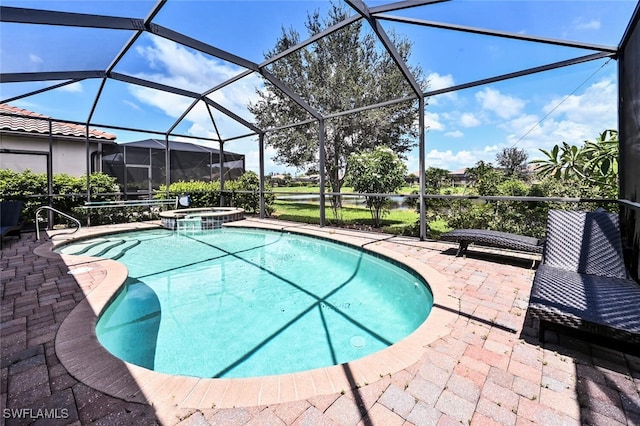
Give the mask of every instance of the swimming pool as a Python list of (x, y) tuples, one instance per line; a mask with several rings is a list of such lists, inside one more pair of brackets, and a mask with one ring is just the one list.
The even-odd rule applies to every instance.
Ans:
[(119, 234), (82, 241), (59, 249), (62, 253), (98, 256), (117, 259), (129, 268), (129, 279), (100, 316), (96, 330), (101, 343), (113, 354), (131, 363), (162, 372), (200, 377), (243, 377), (279, 374), (339, 364), (363, 357), (386, 347), (405, 337), (423, 323), (431, 309), (433, 298), (422, 278), (406, 269), (366, 252), (320, 239), (280, 232), (224, 228), (219, 230), (183, 235), (171, 231), (157, 230)]

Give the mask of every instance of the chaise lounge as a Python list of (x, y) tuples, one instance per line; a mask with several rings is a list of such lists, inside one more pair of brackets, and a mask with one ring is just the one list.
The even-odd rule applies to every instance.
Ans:
[(440, 239), (446, 241), (459, 242), (459, 247), (456, 255), (459, 256), (465, 255), (469, 244), (473, 243), (478, 245), (515, 250), (533, 253), (542, 253), (543, 249), (544, 239), (540, 239), (532, 237), (499, 231), (478, 229), (458, 229), (443, 234)]
[(604, 212), (576, 212), (551, 210), (548, 218), (547, 235), (542, 262), (535, 274), (529, 304), (529, 313), (540, 321), (539, 338), (544, 343), (545, 330), (558, 327), (575, 329), (592, 334), (599, 338), (604, 337), (617, 339), (632, 345), (640, 345), (640, 285), (630, 278), (624, 264), (618, 215)]
[(20, 233), (24, 223), (20, 218), (23, 206), (23, 201), (2, 201), (0, 204), (0, 248), (2, 248), (5, 236), (17, 235), (19, 239), (21, 235)]

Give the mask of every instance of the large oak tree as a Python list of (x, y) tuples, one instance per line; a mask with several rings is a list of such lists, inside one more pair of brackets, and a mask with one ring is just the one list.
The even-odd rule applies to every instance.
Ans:
[[(268, 71), (324, 116), (403, 97), (415, 95), (394, 62), (365, 21), (359, 20), (279, 60), (268, 66)], [(348, 159), (351, 153), (371, 150), (377, 146), (386, 145), (401, 156), (414, 145), (418, 134), (418, 117), (417, 100), (325, 120), (325, 144), (326, 172), (333, 192), (340, 192), (344, 177), (349, 168)], [(266, 142), (277, 150), (275, 161), (306, 170), (317, 170), (319, 158), (318, 122), (313, 123), (268, 133)], [(248, 106), (256, 119), (257, 125), (262, 128), (278, 127), (310, 119), (311, 115), (268, 81), (259, 93), (260, 100)], [(308, 14), (305, 26), (310, 37), (342, 21), (353, 12), (344, 6), (332, 3), (327, 17), (321, 18), (318, 12)], [(283, 28), (275, 47), (264, 54), (267, 60), (299, 43), (301, 38), (297, 31)], [(410, 56), (411, 42), (390, 31), (389, 36), (404, 61)], [(412, 67), (411, 71), (418, 82), (424, 85), (421, 68)]]

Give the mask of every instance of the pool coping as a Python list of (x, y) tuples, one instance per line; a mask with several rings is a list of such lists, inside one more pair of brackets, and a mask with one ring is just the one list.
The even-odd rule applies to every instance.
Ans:
[(449, 282), (445, 277), (424, 263), (383, 246), (385, 241), (394, 237), (386, 234), (369, 233), (279, 221), (253, 219), (227, 223), (223, 226), (264, 229), (291, 232), (323, 238), (366, 249), (407, 266), (423, 277), (431, 289), (435, 303), (428, 317), (413, 333), (391, 346), (362, 358), (344, 364), (287, 374), (247, 378), (201, 378), (160, 373), (126, 362), (112, 355), (98, 341), (95, 330), (99, 316), (124, 282), (128, 274), (127, 268), (117, 261), (85, 256), (66, 255), (53, 252), (53, 248), (68, 241), (135, 229), (162, 229), (158, 222), (84, 228), (78, 236), (67, 235), (38, 247), (33, 253), (46, 257), (60, 257), (70, 269), (82, 265), (83, 271), (96, 268), (105, 271), (104, 279), (65, 317), (55, 337), (55, 350), (60, 361), (72, 376), (88, 386), (115, 397), (129, 401), (161, 406), (170, 405), (192, 409), (245, 407), (291, 402), (326, 395), (342, 393), (350, 389), (365, 386), (413, 365), (421, 359), (429, 344), (449, 334), (451, 330), (449, 326), (458, 317), (458, 300), (448, 295)]

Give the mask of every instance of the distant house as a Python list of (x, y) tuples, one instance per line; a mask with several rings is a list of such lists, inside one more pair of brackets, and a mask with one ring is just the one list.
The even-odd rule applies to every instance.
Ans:
[(413, 185), (419, 183), (419, 178), (420, 172), (418, 171), (414, 173), (411, 173), (405, 176), (405, 180), (406, 184), (411, 185)]
[(282, 186), (287, 186), (292, 180), (292, 178), (290, 174), (272, 174), (268, 176), (267, 177), (267, 181), (270, 185), (275, 187)]
[(465, 185), (469, 183), (469, 179), (466, 173), (467, 168), (463, 168), (457, 170), (451, 171), (448, 175), (451, 181), (453, 186), (460, 186)]
[[(0, 169), (8, 169), (19, 172), (29, 169), (36, 173), (65, 173), (77, 177), (86, 175), (87, 169), (86, 126), (57, 121), (40, 114), (6, 104), (0, 104)], [(101, 151), (103, 146), (115, 144), (116, 135), (89, 128), (89, 145), (90, 171), (98, 171), (100, 166), (97, 153)]]
[(295, 181), (305, 183), (314, 184), (318, 184), (320, 180), (320, 175), (318, 174), (312, 174), (310, 175), (306, 175), (296, 176), (294, 179)]
[(536, 177), (537, 170), (539, 166), (535, 163), (528, 163), (526, 168), (523, 173), (525, 177), (529, 178), (533, 178)]

